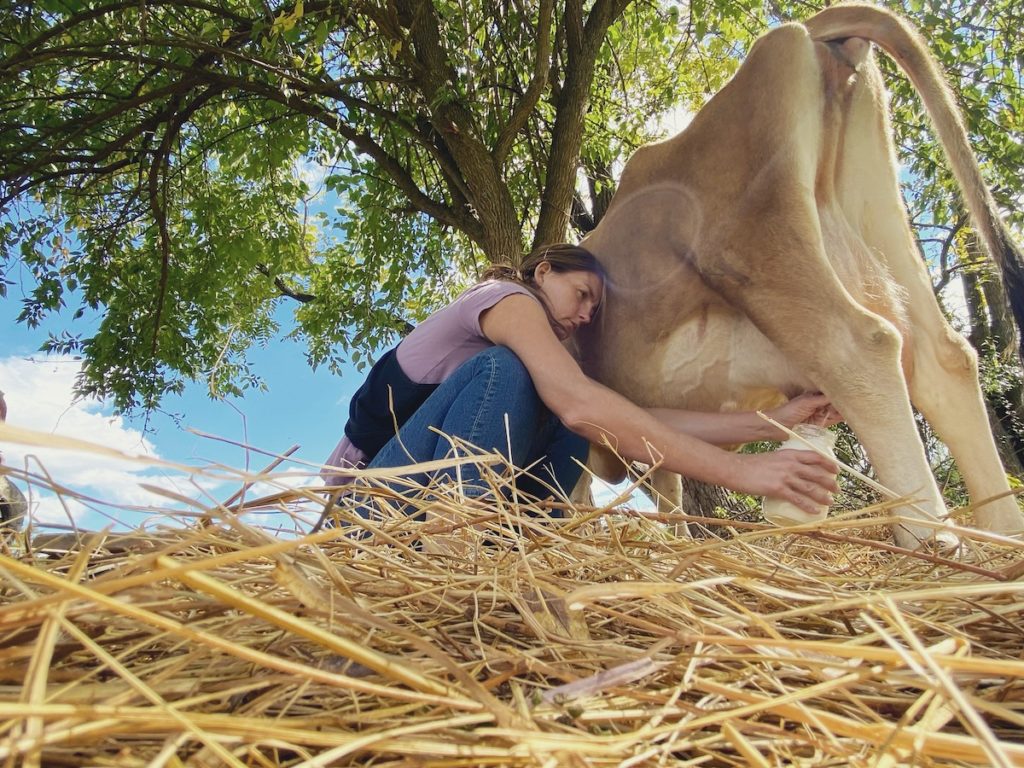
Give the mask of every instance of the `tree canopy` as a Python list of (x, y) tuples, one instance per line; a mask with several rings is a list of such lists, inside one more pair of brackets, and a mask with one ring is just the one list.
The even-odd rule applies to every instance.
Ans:
[[(66, 331), (51, 338), (50, 349), (85, 355), (81, 393), (112, 398), (118, 409), (151, 408), (190, 380), (208, 380), (214, 393), (232, 393), (259, 382), (245, 351), (279, 331), (273, 315), (282, 301), (295, 309), (294, 335), (307, 345), (310, 363), (335, 365), (360, 358), (449, 297), (488, 262), (517, 260), (531, 245), (574, 237), (595, 226), (614, 191), (616, 172), (632, 149), (662, 134), (657, 118), (678, 109), (698, 109), (734, 70), (751, 41), (772, 23), (813, 13), (811, 3), (695, 0), (687, 5), (643, 0), (433, 0), (259, 0), (39, 0), (0, 6), (0, 289), (19, 283), (25, 295), (22, 321), (33, 325), (54, 311), (71, 312)], [(983, 5), (910, 0), (900, 8), (920, 25), (949, 71), (998, 198), (1018, 223), (1022, 164), (1021, 9), (1008, 0)], [(950, 184), (908, 85), (892, 78), (897, 131), (910, 174), (911, 209), (948, 278), (960, 269), (967, 236)], [(82, 333), (73, 321), (86, 307), (103, 314), (99, 327)]]

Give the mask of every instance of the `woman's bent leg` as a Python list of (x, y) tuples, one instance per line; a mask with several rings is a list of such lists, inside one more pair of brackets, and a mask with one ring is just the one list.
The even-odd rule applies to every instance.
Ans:
[[(485, 451), (496, 451), (517, 466), (527, 465), (536, 436), (543, 407), (528, 372), (515, 354), (505, 347), (493, 347), (479, 353), (462, 365), (449, 379), (442, 383), (369, 464), (370, 468), (397, 467), (451, 456), (453, 444), (462, 442)], [(477, 466), (472, 463), (444, 469), (433, 477), (460, 477), (465, 491), (471, 495), (480, 495), (487, 490)], [(424, 485), (431, 480), (425, 473), (408, 476), (415, 483)]]
[(530, 475), (517, 480), (517, 488), (521, 492), (537, 498), (544, 498), (552, 495), (569, 496), (582, 474), (589, 450), (589, 440), (567, 429), (553, 414), (547, 411), (546, 422), (537, 434), (530, 458)]

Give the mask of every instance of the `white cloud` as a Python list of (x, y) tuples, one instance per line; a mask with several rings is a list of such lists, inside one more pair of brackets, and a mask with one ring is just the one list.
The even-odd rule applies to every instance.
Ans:
[[(165, 458), (151, 436), (134, 427), (101, 402), (73, 402), (73, 384), (80, 371), (80, 361), (65, 357), (7, 357), (0, 357), (0, 387), (8, 405), (8, 424), (37, 432), (82, 440), (135, 457), (143, 457), (143, 461), (120, 460), (96, 451), (75, 451), (0, 441), (3, 463), (9, 468), (44, 479), (30, 483), (17, 476), (12, 480), (28, 496), (34, 523), (44, 525), (75, 526), (89, 531), (113, 525), (121, 529), (160, 524), (171, 525), (191, 519), (182, 517), (182, 512), (196, 514), (226, 499), (244, 483), (243, 476), (225, 465), (215, 472), (180, 473), (156, 464)], [(310, 468), (295, 467), (288, 471), (276, 470), (272, 481), (260, 480), (245, 492), (246, 502), (295, 488), (308, 488), (320, 485)], [(247, 522), (262, 526), (290, 528), (294, 525), (273, 506), (245, 515)], [(322, 502), (315, 500), (287, 506), (304, 517), (308, 526), (319, 517)], [(612, 488), (594, 484), (599, 503), (606, 503), (624, 490), (626, 483)], [(166, 489), (169, 493), (195, 500), (194, 507), (147, 489), (144, 484)], [(631, 502), (637, 508), (651, 508), (650, 502), (638, 492)], [(52, 486), (67, 488), (69, 493), (57, 495)], [(254, 461), (254, 472), (263, 464)], [(213, 466), (207, 459), (202, 466)]]
[(306, 199), (308, 203), (322, 202), (326, 196), (325, 180), (331, 168), (306, 158), (300, 158), (295, 165), (295, 172), (298, 178), (306, 184), (312, 196)]
[[(132, 527), (153, 516), (170, 523), (163, 510), (181, 506), (142, 487), (141, 483), (162, 487), (192, 498), (199, 496), (189, 476), (144, 463), (120, 460), (96, 452), (67, 450), (0, 442), (5, 466), (51, 480), (30, 484), (15, 478), (15, 482), (29, 498), (33, 517), (37, 523), (73, 525), (88, 529), (104, 527), (118, 521), (120, 527)], [(144, 433), (132, 427), (103, 403), (92, 401), (73, 402), (73, 384), (80, 371), (80, 362), (68, 357), (25, 358), (12, 356), (0, 359), (0, 391), (5, 392), (9, 425), (60, 436), (83, 440), (136, 457), (161, 458), (158, 449)], [(49, 487), (49, 483), (71, 490), (61, 498)], [(201, 484), (210, 488), (218, 483), (204, 478)]]

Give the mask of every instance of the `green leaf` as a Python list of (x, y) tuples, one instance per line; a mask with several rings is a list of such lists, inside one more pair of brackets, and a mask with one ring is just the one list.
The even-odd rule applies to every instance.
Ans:
[(316, 27), (313, 34), (312, 41), (313, 46), (319, 48), (326, 42), (330, 29), (326, 21), (321, 21)]
[[(615, 189), (617, 171), (636, 148), (661, 135), (656, 117), (681, 107), (696, 110), (735, 73), (743, 51), (770, 25), (811, 13), (807, 3), (733, 0), (627, 4), (607, 29), (590, 67), (568, 52), (565, 6), (556, 2), (549, 28), (554, 51), (545, 68), (546, 82), (499, 164), (493, 150), (536, 74), (538, 5), (435, 2), (423, 4), (416, 21), (437, 29), (438, 49), (402, 48), (411, 22), (389, 4), (275, 3), (229, 0), (203, 4), (88, 4), (39, 0), (24, 24), (5, 25), (0, 47), (0, 95), (5, 107), (0, 153), (4, 190), (24, 189), (0, 215), (0, 295), (16, 276), (24, 286), (21, 322), (36, 323), (59, 312), (71, 291), (104, 319), (80, 341), (87, 372), (81, 390), (112, 397), (119, 408), (152, 407), (190, 381), (203, 381), (216, 396), (262, 385), (247, 358), (248, 347), (267, 342), (277, 302), (296, 305), (289, 337), (305, 345), (310, 365), (364, 363), (407, 322), (417, 322), (467, 285), (490, 258), (479, 243), (532, 243), (544, 200), (555, 210), (571, 210), (572, 199), (547, 201), (546, 181), (556, 171), (579, 177), (585, 190), (604, 197)], [(1020, 11), (1008, 0), (971, 7), (977, 16), (964, 23), (962, 4), (907, 0), (902, 10), (913, 15), (950, 73), (986, 174), (1012, 222), (1020, 226), (1023, 158)], [(911, 208), (931, 225), (958, 220), (949, 174), (907, 80), (886, 71)], [(564, 110), (565, 90), (582, 72), (587, 78), (588, 110)], [(281, 296), (279, 285), (316, 297), (306, 304)], [(579, 147), (554, 144), (555, 130), (580, 138)], [(585, 3), (583, 22), (594, 25), (593, 3)], [(558, 233), (569, 240), (583, 230)]]

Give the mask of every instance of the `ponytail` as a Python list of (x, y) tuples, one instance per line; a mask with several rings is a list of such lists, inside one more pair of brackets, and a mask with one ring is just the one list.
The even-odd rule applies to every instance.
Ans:
[(508, 264), (492, 264), (481, 276), (481, 280), (504, 280), (522, 284), (526, 284), (523, 274), (519, 268)]

